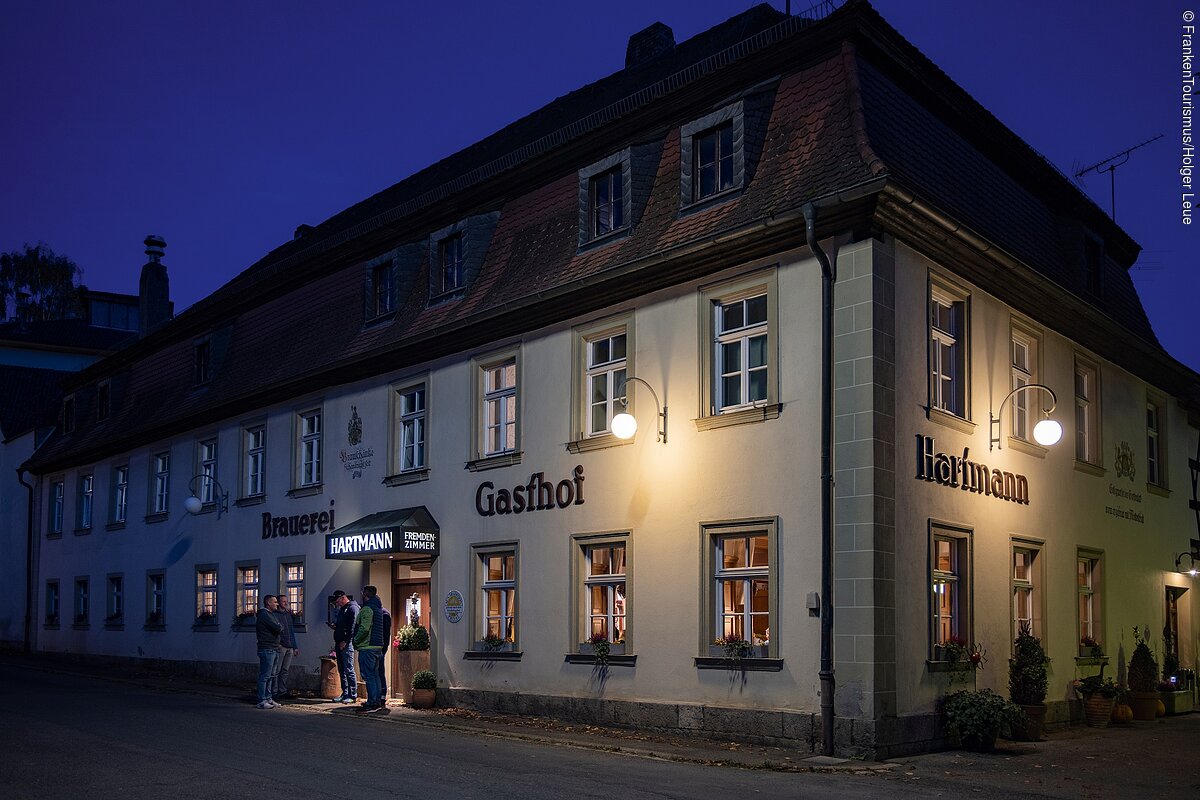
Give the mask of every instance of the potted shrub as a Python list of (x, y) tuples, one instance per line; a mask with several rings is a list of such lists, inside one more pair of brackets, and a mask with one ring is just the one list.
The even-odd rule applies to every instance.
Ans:
[(1158, 666), (1145, 638), (1135, 625), (1134, 629), (1135, 647), (1129, 663), (1127, 677), (1131, 705), (1135, 720), (1151, 721), (1155, 719), (1157, 707), (1160, 700), (1158, 688)]
[(424, 626), (419, 625), (405, 625), (398, 629), (393, 641), (393, 646), (400, 651), (425, 651), (430, 649), (430, 641), (428, 632)]
[(1181, 683), (1179, 679), (1180, 666), (1177, 654), (1176, 642), (1170, 632), (1165, 630), (1164, 635), (1165, 652), (1163, 658), (1162, 681), (1160, 685), (1160, 696), (1164, 706), (1165, 713), (1170, 715), (1188, 713), (1193, 709), (1192, 696), (1190, 691), (1181, 689)]
[(1023, 625), (1014, 643), (1014, 654), (1009, 660), (1009, 681), (1010, 699), (1021, 708), (1026, 718), (1023, 724), (1013, 726), (1014, 738), (1030, 741), (1040, 740), (1046, 712), (1045, 699), (1047, 692), (1047, 668), (1048, 660), (1039, 639), (1032, 635), (1029, 625)]
[(1103, 678), (1103, 666), (1098, 674), (1073, 681), (1074, 690), (1083, 698), (1083, 707), (1086, 723), (1092, 727), (1107, 727), (1110, 723), (1113, 710), (1118, 693), (1118, 688), (1111, 678)]
[(1078, 655), (1083, 658), (1102, 658), (1104, 655), (1103, 648), (1099, 642), (1092, 636), (1085, 636), (1080, 639)]
[(409, 624), (399, 628), (393, 638), (392, 646), (396, 649), (395, 662), (395, 684), (398, 688), (409, 686), (415, 674), (430, 667), (430, 640), (428, 632), (425, 626)]
[(421, 670), (414, 674), (411, 682), (412, 696), (412, 705), (416, 708), (431, 708), (434, 704), (436, 688), (436, 676), (430, 670)]
[(513, 648), (513, 644), (512, 640), (493, 634), (488, 634), (478, 642), (477, 648), (486, 652), (510, 652)]
[(946, 697), (943, 703), (943, 712), (949, 733), (958, 738), (960, 748), (982, 752), (993, 750), (996, 738), (1004, 727), (1018, 725), (1023, 722), (1023, 713), (1019, 707), (988, 689), (974, 691), (961, 690)]

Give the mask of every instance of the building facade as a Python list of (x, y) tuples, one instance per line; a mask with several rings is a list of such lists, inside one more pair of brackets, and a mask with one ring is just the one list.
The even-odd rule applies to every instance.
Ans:
[[(784, 16), (762, 5), (678, 46), (662, 24), (632, 37), (625, 69), (311, 229), (307, 229), (194, 308), (73, 380), (80, 424), (50, 441), (28, 463), (39, 497), (39, 649), (163, 661), (205, 673), (250, 674), (254, 657), (252, 614), (266, 592), (291, 596), (306, 671), (328, 650), (331, 593), (376, 584), (397, 620), (416, 614), (429, 629), (442, 702), (820, 746), (821, 585), (822, 254), (836, 265), (831, 346), (835, 496), (832, 528), (836, 749), (885, 756), (938, 745), (937, 701), (964, 676), (950, 664), (950, 646), (982, 647), (988, 660), (964, 680), (1004, 691), (1011, 641), (1023, 623), (1041, 637), (1052, 660), (1052, 719), (1070, 719), (1071, 680), (1129, 652), (1133, 625), (1170, 632), (1184, 666), (1195, 666), (1199, 626), (1190, 579), (1174, 566), (1197, 532), (1193, 507), (1200, 379), (1159, 348), (1127, 276), (1138, 247), (1073, 187), (906, 43), (866, 3), (852, 2), (820, 19)], [(1032, 427), (1048, 414), (1067, 432), (1056, 446), (1037, 445)], [(629, 440), (614, 436), (614, 417), (628, 409), (640, 427)], [(108, 417), (95, 413), (98, 386), (113, 386)]]

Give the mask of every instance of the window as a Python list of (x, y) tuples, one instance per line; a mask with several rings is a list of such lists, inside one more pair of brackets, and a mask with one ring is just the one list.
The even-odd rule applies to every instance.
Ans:
[(733, 124), (728, 122), (693, 136), (693, 199), (698, 201), (734, 187), (734, 167)]
[(403, 472), (424, 469), (426, 465), (426, 389), (424, 383), (400, 389), (397, 394), (399, 419), (397, 448), (399, 457), (399, 471)]
[(51, 483), (48, 526), (50, 534), (61, 534), (63, 529), (63, 523), (65, 492), (65, 482), (60, 480)]
[(625, 191), (622, 167), (619, 165), (589, 179), (589, 239), (601, 237), (625, 227)]
[(95, 326), (134, 331), (138, 330), (138, 306), (98, 300), (90, 300), (90, 325)]
[(169, 484), (170, 456), (169, 452), (157, 453), (152, 457), (153, 473), (152, 502), (152, 514), (166, 514), (169, 509)]
[(775, 521), (706, 525), (703, 530), (705, 559), (703, 566), (709, 599), (706, 604), (705, 621), (701, 629), (705, 634), (704, 654), (721, 651), (714, 643), (718, 639), (743, 640), (760, 649), (751, 654), (761, 656), (774, 651), (772, 632), (778, 607), (777, 590), (778, 580), (774, 555), (776, 546)]
[(1090, 655), (1090, 648), (1095, 645), (1102, 646), (1104, 638), (1101, 620), (1101, 559), (1098, 553), (1080, 551), (1077, 558), (1078, 632), (1081, 654)]
[(304, 617), (305, 579), (305, 564), (301, 561), (295, 562), (283, 562), (280, 566), (280, 593), (287, 598), (291, 613), (297, 622), (303, 622)]
[(480, 631), (479, 640), (498, 639), (515, 644), (517, 629), (516, 580), (516, 549), (478, 552), (479, 589), (482, 613), (479, 618)]
[(112, 501), (110, 521), (115, 524), (124, 523), (126, 520), (128, 504), (128, 485), (129, 469), (128, 465), (121, 465), (113, 468), (112, 485)]
[(48, 626), (55, 626), (59, 625), (60, 607), (59, 582), (56, 580), (49, 580), (46, 584), (45, 623)]
[(89, 579), (85, 577), (81, 577), (75, 579), (74, 606), (74, 624), (77, 626), (83, 626), (88, 624), (90, 615), (89, 598)]
[(627, 337), (624, 326), (618, 331), (599, 335), (585, 340), (586, 354), (586, 435), (593, 436), (608, 433), (614, 416), (623, 410), (626, 396), (627, 358)]
[(165, 575), (160, 571), (147, 573), (147, 618), (146, 625), (151, 626), (165, 626)]
[(198, 447), (199, 474), (201, 477), (199, 483), (199, 497), (204, 505), (215, 503), (216, 499), (217, 465), (217, 440), (214, 438), (201, 441)]
[(319, 409), (298, 414), (299, 449), (299, 478), (298, 485), (302, 487), (319, 485), (322, 481), (321, 452), (322, 448), (322, 413)]
[(1075, 366), (1075, 375), (1074, 380), (1076, 436), (1075, 443), (1075, 456), (1078, 461), (1096, 464), (1100, 462), (1098, 373), (1095, 367), (1077, 360)]
[(483, 367), (483, 454), (488, 457), (517, 450), (517, 363), (515, 357)]
[(68, 434), (73, 432), (75, 427), (75, 400), (73, 396), (68, 396), (63, 399), (62, 410), (62, 429), (64, 434)]
[(1034, 543), (1014, 542), (1012, 549), (1012, 594), (1013, 598), (1012, 629), (1010, 638), (1014, 640), (1024, 627), (1028, 626), (1032, 634), (1043, 639), (1041, 603), (1042, 603), (1040, 546)]
[(716, 303), (714, 307), (716, 335), (714, 361), (715, 414), (766, 402), (768, 381), (768, 350), (767, 295), (763, 293), (751, 297)]
[(244, 497), (257, 497), (265, 494), (265, 425), (258, 424), (243, 428), (244, 464)]
[(372, 316), (379, 316), (390, 313), (394, 310), (395, 300), (392, 262), (389, 260), (384, 263), (372, 266), (370, 270), (370, 285), (371, 289), (370, 308), (373, 312)]
[(109, 381), (105, 381), (98, 384), (97, 391), (97, 419), (101, 421), (108, 419), (111, 409), (111, 390)]
[(971, 585), (969, 571), (970, 566), (969, 537), (968, 532), (934, 527), (931, 539), (931, 637), (934, 660), (942, 660), (941, 648), (955, 639), (969, 645), (972, 641), (972, 630), (969, 615)]
[(79, 477), (78, 510), (78, 528), (86, 530), (92, 528), (94, 489), (94, 474), (86, 474)]
[(119, 625), (123, 622), (124, 606), (123, 575), (108, 575), (107, 580), (107, 594), (105, 623), (111, 625)]
[[(1023, 332), (1013, 330), (1011, 342), (1011, 389), (1015, 390), (1037, 382), (1036, 358), (1037, 354), (1035, 340)], [(1027, 441), (1031, 439), (1030, 408), (1030, 392), (1024, 391), (1012, 396), (1012, 436)], [(1033, 418), (1036, 423), (1037, 415), (1035, 411)], [(1037, 401), (1035, 396), (1033, 400), (1036, 406)]]
[(207, 339), (194, 343), (193, 374), (194, 385), (198, 386), (207, 384), (211, 378), (211, 342)]
[(217, 569), (212, 566), (197, 567), (196, 576), (196, 625), (217, 625), (217, 596), (218, 576)]
[(965, 299), (952, 295), (940, 287), (935, 286), (931, 292), (930, 305), (931, 314), (930, 323), (930, 407), (966, 419), (966, 312)]
[(460, 232), (446, 237), (438, 242), (438, 258), (440, 281), (438, 293), (442, 294), (455, 291), (465, 285), (464, 274), (464, 256), (463, 237)]
[(746, 179), (744, 143), (745, 139), (745, 101), (739, 101), (681, 127), (680, 143), (681, 185), (681, 205), (685, 207), (742, 187)]
[(612, 544), (606, 543), (584, 546), (586, 573), (584, 584), (586, 599), (585, 639), (600, 635), (612, 643), (624, 643), (626, 636), (627, 604), (626, 593), (626, 544)]
[(240, 565), (236, 569), (237, 580), (236, 585), (236, 612), (239, 618), (239, 622), (248, 621), (244, 618), (255, 616), (260, 605), (260, 569), (257, 563)]
[(1163, 456), (1164, 446), (1161, 407), (1156, 401), (1148, 400), (1146, 408), (1146, 433), (1147, 483), (1153, 485), (1161, 487), (1166, 487), (1165, 462)]

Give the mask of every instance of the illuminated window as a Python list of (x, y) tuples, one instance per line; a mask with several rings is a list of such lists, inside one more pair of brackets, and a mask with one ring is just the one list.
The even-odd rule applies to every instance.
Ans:
[(761, 658), (775, 650), (772, 640), (772, 630), (777, 627), (775, 617), (779, 613), (776, 589), (778, 584), (774, 519), (759, 522), (737, 523), (716, 523), (705, 525), (702, 531), (705, 555), (702, 566), (708, 586), (708, 604), (702, 629), (709, 644), (705, 655), (724, 655), (723, 645), (714, 644), (718, 640), (743, 641), (758, 649), (750, 654)]
[(585, 640), (598, 635), (613, 643), (625, 642), (628, 609), (626, 595), (626, 548), (624, 544), (605, 544), (589, 545), (584, 548), (586, 571), (584, 585), (586, 600)]
[(966, 299), (951, 294), (940, 287), (934, 287), (930, 300), (930, 407), (961, 417), (966, 417), (965, 351), (966, 347)]
[(623, 327), (619, 332), (610, 332), (586, 339), (586, 402), (587, 436), (593, 436), (609, 433), (612, 418), (624, 409), (623, 401), (626, 395), (625, 385), (627, 372), (626, 349), (627, 336)]
[(280, 565), (280, 593), (287, 598), (290, 612), (297, 622), (303, 622), (304, 616), (305, 584), (305, 564), (301, 562), (285, 562)]
[(404, 388), (398, 392), (399, 416), (397, 448), (399, 456), (399, 471), (403, 472), (423, 469), (426, 465), (426, 389), (424, 383)]
[(1081, 551), (1077, 558), (1077, 585), (1079, 638), (1082, 652), (1092, 645), (1086, 643), (1103, 644), (1104, 639), (1101, 621), (1101, 560), (1099, 554)]
[(972, 630), (969, 616), (971, 584), (970, 579), (969, 536), (966, 532), (934, 527), (931, 542), (931, 643), (934, 660), (942, 660), (942, 647), (953, 642), (970, 645), (972, 641)]
[(1082, 363), (1077, 360), (1075, 366), (1075, 375), (1074, 382), (1076, 435), (1075, 442), (1075, 456), (1077, 460), (1099, 465), (1101, 459), (1100, 446), (1100, 398), (1097, 369), (1093, 365)]
[(508, 550), (478, 552), (479, 595), (481, 604), (479, 640), (496, 640), (512, 643), (516, 642), (517, 629), (516, 580), (516, 550)]
[(236, 612), (241, 622), (246, 617), (252, 617), (256, 615), (260, 604), (260, 568), (258, 563), (239, 565), (236, 570)]
[(714, 360), (715, 367), (714, 386), (716, 390), (715, 407), (721, 413), (766, 401), (768, 390), (769, 347), (767, 309), (767, 295), (764, 293), (745, 298), (716, 303), (714, 307), (716, 336)]
[(217, 625), (218, 574), (215, 567), (197, 568), (196, 577), (196, 625)]
[(517, 363), (515, 357), (483, 367), (483, 456), (489, 456), (512, 452), (517, 449)]
[(1042, 625), (1041, 556), (1040, 547), (1033, 543), (1015, 543), (1012, 549), (1012, 621), (1011, 638), (1014, 639), (1026, 625), (1033, 635), (1039, 638), (1043, 637)]

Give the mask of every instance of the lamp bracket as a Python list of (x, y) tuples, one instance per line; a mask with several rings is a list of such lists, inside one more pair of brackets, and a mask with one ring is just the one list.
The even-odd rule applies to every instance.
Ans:
[(1049, 394), (1052, 402), (1049, 409), (1043, 409), (1043, 413), (1048, 417), (1055, 410), (1057, 403), (1057, 398), (1053, 390), (1044, 384), (1036, 383), (1031, 383), (1016, 388), (1009, 392), (1001, 402), (999, 407), (994, 417), (989, 411), (989, 450), (996, 449), (1002, 449), (1001, 441), (1002, 437), (1001, 422), (1003, 409), (1006, 403), (1015, 395), (1023, 391), (1036, 389), (1044, 391)]

